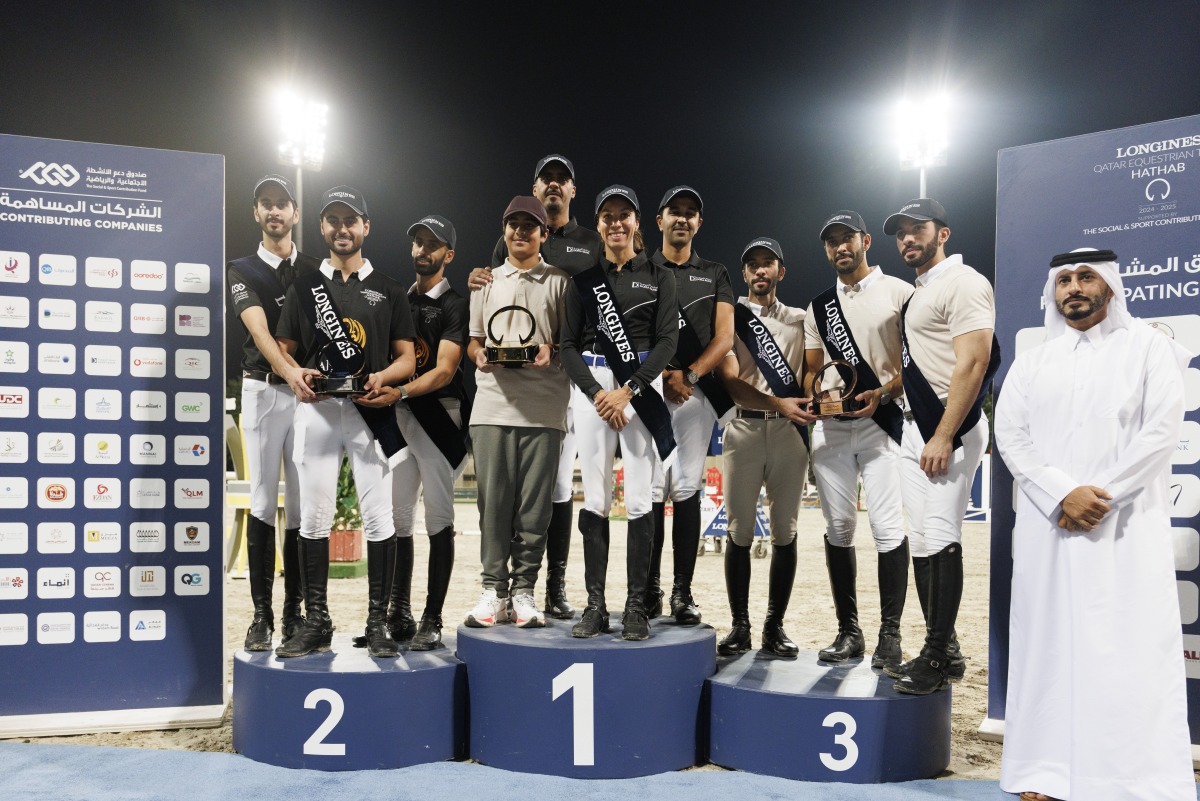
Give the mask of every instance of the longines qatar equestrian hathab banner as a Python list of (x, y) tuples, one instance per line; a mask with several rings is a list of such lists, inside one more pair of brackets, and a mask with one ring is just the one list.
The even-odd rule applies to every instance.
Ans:
[(223, 455), (223, 157), (217, 156), (0, 135), (0, 677), (0, 735), (148, 728), (216, 723), (225, 707), (222, 569)]
[[(1198, 354), (1200, 348), (1200, 116), (1184, 118), (1004, 150), (998, 160), (996, 295), (998, 310), (997, 334), (1004, 352), (1015, 355), (1043, 340), (1041, 293), (1051, 256), (1083, 246), (1116, 251), (1130, 312)], [(1193, 743), (1200, 743), (1200, 457), (1200, 361), (1194, 360), (1186, 371), (1185, 424), (1173, 461), (1170, 491), (1178, 589), (1188, 681), (1189, 721)], [(999, 458), (994, 463), (991, 565), (991, 616), (988, 717), (980, 731), (997, 736), (1002, 730), (1007, 679), (1014, 480)], [(1142, 659), (1136, 641), (1120, 645), (1126, 659)], [(1008, 358), (995, 379), (998, 392), (1012, 360)]]

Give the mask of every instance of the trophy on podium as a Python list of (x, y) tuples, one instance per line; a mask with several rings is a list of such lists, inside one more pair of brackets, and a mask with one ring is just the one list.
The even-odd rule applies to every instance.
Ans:
[(312, 389), (316, 394), (337, 397), (355, 397), (368, 394), (364, 386), (367, 377), (364, 373), (366, 364), (365, 353), (358, 346), (351, 344), (352, 351), (349, 356), (343, 351), (343, 369), (334, 370), (331, 361), (325, 357), (328, 348), (333, 347), (340, 349), (338, 342), (330, 340), (320, 349), (318, 363), (323, 374), (312, 379)]
[[(822, 366), (814, 376), (812, 392), (817, 417), (836, 417), (859, 411), (865, 405), (855, 399), (855, 389), (857, 382), (857, 371), (853, 364), (843, 360), (833, 360)], [(844, 381), (845, 386), (840, 388), (822, 389), (821, 378), (830, 368), (846, 368), (849, 372), (850, 377), (848, 382)], [(839, 374), (845, 379), (844, 371), (838, 369)]]
[[(518, 305), (510, 305), (497, 310), (490, 318), (487, 325), (488, 339), (491, 344), (486, 345), (486, 358), (489, 363), (504, 367), (517, 368), (534, 361), (537, 356), (539, 345), (528, 344), (534, 337), (536, 330), (535, 318), (529, 309)], [(521, 312), (529, 318), (529, 332), (516, 342), (502, 341), (495, 334), (492, 327), (496, 317), (507, 312)]]

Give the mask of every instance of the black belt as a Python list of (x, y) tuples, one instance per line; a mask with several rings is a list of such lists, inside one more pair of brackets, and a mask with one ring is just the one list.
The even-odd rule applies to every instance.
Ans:
[(738, 408), (736, 417), (746, 419), (760, 419), (764, 420), (773, 419), (781, 419), (785, 417), (783, 414), (772, 411), (765, 411), (744, 409)]
[(272, 372), (267, 372), (252, 370), (243, 370), (243, 378), (256, 380), (275, 385), (282, 385), (287, 383), (284, 379)]

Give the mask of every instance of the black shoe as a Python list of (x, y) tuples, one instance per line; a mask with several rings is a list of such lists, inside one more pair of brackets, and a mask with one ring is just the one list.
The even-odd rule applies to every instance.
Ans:
[(663, 614), (663, 604), (664, 594), (662, 590), (657, 587), (651, 587), (645, 594), (644, 601), (647, 617), (650, 619), (655, 619)]
[(701, 621), (701, 614), (690, 592), (679, 590), (678, 594), (673, 591), (670, 601), (671, 613), (679, 625), (698, 625)]
[(762, 632), (760, 652), (787, 658), (796, 658), (799, 653), (799, 648), (787, 635), (780, 623), (773, 621), (766, 621)]
[(285, 640), (293, 636), (298, 629), (304, 622), (304, 618), (301, 614), (292, 615), (288, 615), (286, 609), (282, 619), (282, 638)]
[(318, 620), (310, 615), (297, 630), (293, 636), (282, 643), (275, 651), (276, 656), (282, 658), (298, 657), (313, 653), (329, 652), (331, 645), (332, 635), (335, 629), (330, 620)]
[(602, 633), (609, 633), (611, 628), (607, 611), (590, 606), (584, 610), (581, 620), (572, 627), (571, 636), (578, 638), (587, 638), (594, 637)]
[(717, 644), (717, 654), (724, 656), (731, 656), (747, 652), (752, 648), (751, 635), (751, 627), (748, 620), (735, 620), (728, 635)]
[(872, 656), (871, 667), (875, 669), (880, 669), (889, 675), (894, 675), (889, 668), (895, 670), (899, 668), (902, 662), (901, 639), (899, 633), (882, 632), (881, 630), (876, 648)]
[(329, 565), (329, 539), (310, 540), (300, 537), (298, 541), (298, 554), (300, 563), (306, 615), (304, 621), (290, 638), (286, 639), (275, 651), (276, 656), (283, 658), (297, 657), (316, 652), (325, 652), (330, 650), (334, 626), (328, 613), (327, 592)]
[(962, 679), (965, 675), (968, 657), (963, 656), (955, 633), (951, 637), (946, 659), (947, 677), (949, 681), (956, 682)]
[(878, 554), (878, 576), (881, 616), (878, 642), (872, 657), (871, 667), (877, 669), (898, 668), (903, 660), (901, 645), (900, 624), (906, 600), (910, 552), (907, 537), (892, 550)]
[(383, 620), (377, 618), (368, 619), (365, 630), (368, 651), (370, 656), (378, 658), (388, 658), (397, 656), (399, 652), (398, 646), (390, 634), (389, 627)]
[(828, 572), (838, 625), (838, 634), (833, 643), (818, 653), (819, 660), (830, 662), (840, 662), (863, 656), (865, 652), (865, 641), (858, 623), (856, 593), (856, 553), (853, 547), (842, 547), (831, 544), (826, 536), (824, 543)]
[(442, 621), (440, 617), (422, 617), (417, 633), (413, 637), (409, 649), (415, 651), (430, 651), (442, 646)]
[(841, 662), (851, 659), (861, 657), (865, 654), (865, 642), (861, 631), (840, 631), (832, 644), (818, 653), (819, 660), (829, 662)]
[(568, 601), (565, 590), (565, 576), (571, 541), (571, 529), (573, 502), (552, 503), (551, 519), (547, 532), (545, 553), (547, 562), (545, 610), (547, 615), (555, 619), (568, 620), (573, 618), (575, 611)]
[(931, 658), (923, 654), (911, 661), (905, 675), (892, 685), (895, 690), (902, 693), (917, 695), (928, 695), (934, 692), (944, 689), (949, 686), (946, 671), (946, 663), (944, 658)]
[(414, 636), (417, 630), (417, 623), (411, 614), (398, 617), (394, 616), (389, 613), (386, 623), (389, 635), (394, 641), (399, 642), (411, 640)]
[[(572, 635), (578, 637), (592, 637), (603, 631), (609, 631), (605, 599), (605, 589), (610, 535), (609, 520), (582, 508), (578, 515), (578, 528), (582, 536), (584, 556), (584, 581), (588, 599), (588, 608), (584, 610), (583, 619), (572, 628)], [(598, 610), (605, 610), (602, 629), (600, 623)], [(589, 622), (589, 611), (594, 619)]]
[(281, 617), (282, 634), (283, 640), (291, 637), (303, 622), (302, 606), (303, 600), (301, 573), (298, 551), (299, 528), (285, 530), (283, 553), (284, 589), (284, 600)]
[(694, 574), (701, 533), (700, 507), (701, 493), (697, 492), (685, 500), (675, 502), (672, 526), (673, 558), (673, 584), (670, 600), (671, 613), (679, 625), (698, 625), (701, 621), (701, 615), (691, 593), (691, 585)]
[(665, 540), (665, 504), (661, 502), (652, 503), (651, 515), (654, 522), (654, 535), (643, 605), (649, 619), (655, 619), (663, 614), (663, 601), (664, 595), (660, 584), (661, 558)]
[(248, 629), (244, 644), (244, 650), (252, 652), (271, 651), (273, 629), (271, 621), (260, 617), (255, 617)]
[[(413, 537), (394, 537), (395, 546), (394, 569), (391, 580), (386, 582), (387, 594), (383, 600), (387, 626), (391, 639), (397, 642), (411, 640), (417, 629), (416, 621), (411, 611), (410, 599), (414, 556)], [(368, 543), (369, 550), (373, 543)], [(370, 570), (370, 559), (367, 564)]]
[(626, 609), (622, 619), (623, 628), (622, 639), (629, 641), (638, 641), (648, 639), (650, 635), (647, 617), (640, 609)]

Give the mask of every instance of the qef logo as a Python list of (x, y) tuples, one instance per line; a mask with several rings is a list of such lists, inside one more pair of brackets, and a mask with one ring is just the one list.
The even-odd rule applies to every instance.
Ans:
[(46, 185), (70, 187), (79, 180), (80, 174), (71, 164), (46, 163), (39, 160), (20, 173), (21, 178), (32, 180), (39, 185)]

